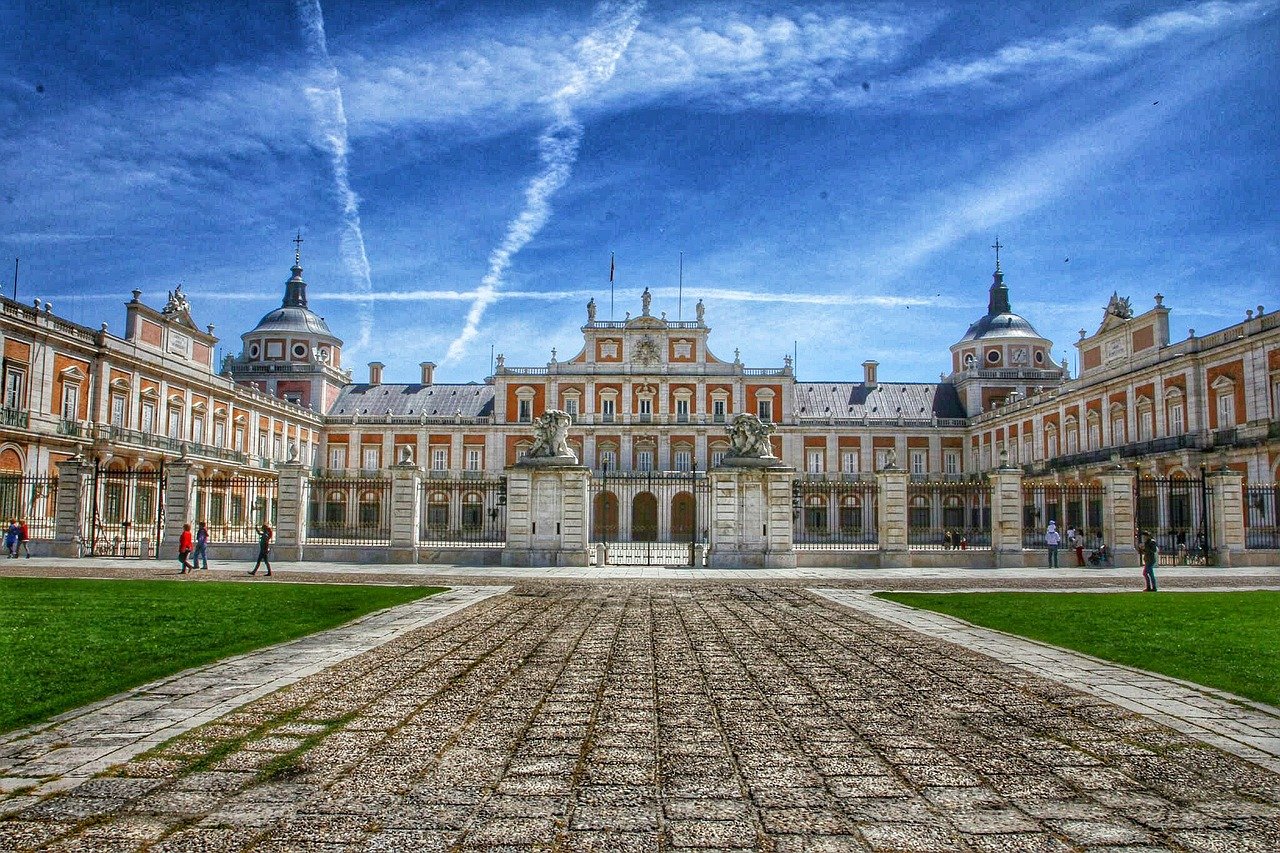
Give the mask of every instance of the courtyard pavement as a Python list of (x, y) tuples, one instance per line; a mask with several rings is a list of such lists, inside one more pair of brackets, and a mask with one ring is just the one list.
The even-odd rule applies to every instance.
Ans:
[[(10, 790), (0, 801), (0, 850), (653, 850), (661, 849), (840, 850), (1280, 850), (1280, 774), (1204, 742), (1204, 733), (1162, 724), (1149, 707), (1141, 713), (1034, 672), (991, 639), (913, 623), (850, 591), (854, 585), (906, 586), (870, 576), (816, 595), (808, 577), (708, 579), (702, 583), (644, 580), (616, 583), (524, 573), (512, 590), (491, 589), (466, 607), (385, 636), (380, 644), (327, 665), (299, 662), (300, 677), (215, 717), (92, 779), (74, 775), (53, 795)], [(1186, 587), (1277, 586), (1275, 571), (1209, 575), (1202, 569), (1165, 582)], [(349, 575), (308, 566), (284, 573), (286, 579), (437, 583), (442, 573)], [(1108, 587), (1109, 576), (1042, 578), (1028, 571), (1002, 575), (1005, 584)], [(969, 569), (920, 582), (934, 588), (993, 584)], [(101, 569), (77, 563), (67, 571), (125, 577), (148, 571), (118, 563)], [(1112, 679), (1150, 677), (1116, 666)]]

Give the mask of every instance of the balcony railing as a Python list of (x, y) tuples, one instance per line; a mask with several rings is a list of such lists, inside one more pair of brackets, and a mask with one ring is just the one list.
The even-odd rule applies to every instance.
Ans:
[[(242, 452), (195, 442), (189, 442), (167, 436), (153, 434), (113, 425), (106, 428), (106, 439), (113, 443), (141, 446), (177, 454), (197, 455), (243, 465), (247, 463), (248, 457)], [(264, 460), (262, 467), (271, 468), (271, 462)]]
[(0, 409), (0, 426), (11, 427), (23, 429), (27, 428), (29, 424), (29, 416), (26, 411), (5, 407)]

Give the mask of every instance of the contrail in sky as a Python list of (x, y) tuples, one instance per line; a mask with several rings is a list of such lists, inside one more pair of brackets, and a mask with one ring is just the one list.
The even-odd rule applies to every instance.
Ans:
[[(372, 290), (370, 267), (363, 238), (359, 209), (359, 199), (350, 186), (348, 167), (348, 126), (337, 70), (328, 52), (322, 11), (318, 0), (297, 0), (297, 8), (307, 42), (307, 47), (319, 68), (322, 85), (307, 87), (306, 94), (312, 106), (322, 141), (329, 151), (336, 191), (341, 201), (344, 226), (340, 247), (343, 260), (359, 294), (366, 297)], [(357, 309), (359, 335), (355, 344), (347, 348), (348, 355), (369, 345), (373, 325), (372, 306), (369, 298), (360, 299)]]
[(550, 198), (567, 182), (577, 155), (584, 128), (571, 112), (574, 103), (610, 79), (638, 26), (644, 2), (615, 3), (606, 1), (597, 6), (594, 15), (597, 23), (576, 45), (577, 61), (569, 80), (551, 99), (553, 120), (538, 139), (541, 170), (526, 184), (524, 208), (508, 225), (504, 239), (491, 253), (486, 274), (481, 282), (462, 331), (450, 345), (444, 360), (446, 364), (458, 360), (475, 337), (486, 308), (495, 301), (513, 256), (535, 237), (551, 216)]

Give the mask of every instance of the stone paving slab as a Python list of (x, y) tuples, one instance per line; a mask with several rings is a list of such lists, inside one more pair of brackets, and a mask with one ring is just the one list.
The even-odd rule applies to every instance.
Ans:
[(39, 725), (0, 735), (0, 793), (26, 789), (28, 797), (74, 787), (88, 778), (124, 762), (176, 736), (206, 724), (251, 701), (274, 692), (333, 665), (509, 589), (497, 586), (453, 588), (443, 593), (364, 616), (342, 626), (175, 674), (64, 714)]
[(1274, 771), (1280, 773), (1280, 709), (1208, 687), (1114, 663), (1063, 648), (976, 625), (954, 617), (878, 598), (864, 592), (832, 589), (812, 589), (816, 595), (929, 636), (936, 637), (992, 657), (1024, 671), (1062, 683), (1138, 713)]
[(71, 850), (761, 850), (765, 851), (1272, 850), (1280, 848), (1280, 776), (1108, 702), (964, 648), (787, 586), (687, 584), (538, 584), (522, 585), (315, 673), (69, 790), (37, 800), (19, 795), (0, 799), (0, 849)]

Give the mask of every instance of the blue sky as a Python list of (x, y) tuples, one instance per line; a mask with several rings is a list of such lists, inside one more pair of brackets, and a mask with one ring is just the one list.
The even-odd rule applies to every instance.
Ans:
[(769, 367), (798, 345), (800, 379), (859, 379), (863, 359), (879, 359), (882, 379), (930, 381), (949, 366), (947, 349), (985, 309), (997, 234), (1014, 305), (1066, 355), (1080, 328), (1095, 329), (1113, 289), (1144, 310), (1163, 292), (1176, 339), (1233, 323), (1258, 304), (1279, 307), (1276, 203), (1280, 188), (1280, 1), (894, 4), (640, 3), (50, 3), (0, 4), (0, 257), (22, 257), (19, 299), (45, 298), (74, 320), (119, 331), (132, 287), (157, 306), (181, 282), (201, 323), (215, 323), (225, 351), (281, 298), (299, 228), (311, 304), (347, 342), (346, 364), (363, 377), (367, 360), (385, 361), (388, 381), (415, 381), (418, 361), (436, 360), (442, 382), (483, 378), (493, 346), (517, 366), (575, 354), (590, 295), (609, 316), (609, 253), (616, 253), (616, 317), (639, 310), (639, 291), (652, 287), (655, 310), (676, 318), (680, 252), (684, 254), (684, 318), (701, 296), (716, 353)]

